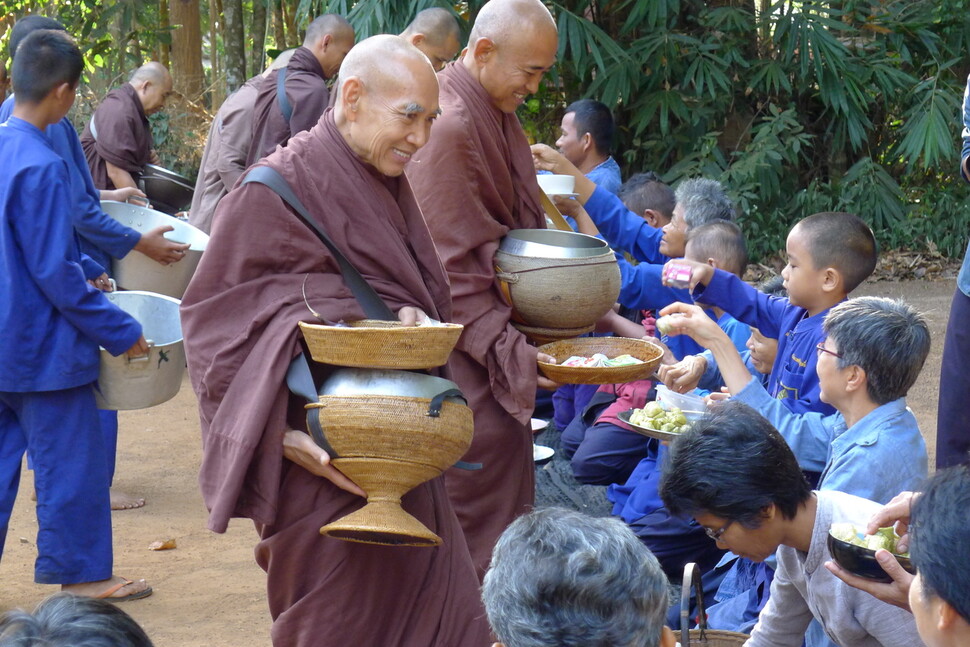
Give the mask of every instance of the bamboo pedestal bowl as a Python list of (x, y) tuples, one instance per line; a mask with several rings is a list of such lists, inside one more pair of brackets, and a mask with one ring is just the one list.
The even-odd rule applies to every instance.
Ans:
[(471, 443), (473, 426), (472, 413), (455, 384), (445, 379), (406, 371), (351, 369), (338, 369), (320, 388), (319, 402), (307, 405), (309, 427), (316, 442), (332, 455), (331, 463), (367, 493), (367, 504), (358, 510), (322, 527), (321, 534), (340, 539), (365, 543), (405, 546), (439, 546), (443, 540), (401, 507), (401, 497), (416, 486), (439, 475), (461, 458)]

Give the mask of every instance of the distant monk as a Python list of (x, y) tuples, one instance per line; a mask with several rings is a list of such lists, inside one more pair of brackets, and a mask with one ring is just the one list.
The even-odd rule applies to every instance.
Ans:
[(166, 98), (172, 93), (172, 79), (167, 69), (160, 63), (150, 62), (136, 70), (128, 83), (108, 93), (82, 132), (81, 142), (95, 186), (99, 189), (112, 189), (137, 186), (137, 181), (144, 171), (146, 165), (158, 162), (157, 155), (153, 149), (153, 140), (147, 116), (163, 109)]
[(247, 167), (246, 158), (251, 143), (253, 116), (259, 83), (273, 71), (285, 66), (289, 61), (295, 50), (287, 50), (279, 55), (266, 71), (249, 79), (226, 99), (218, 110), (212, 122), (203, 154), (189, 215), (189, 223), (206, 232), (210, 232), (211, 222), (218, 201), (228, 193)]
[[(336, 76), (343, 60), (354, 43), (355, 35), (353, 28), (345, 18), (335, 14), (325, 14), (315, 19), (308, 27), (303, 45), (295, 50), (285, 70), (275, 71), (260, 82), (252, 126), (252, 137), (246, 160), (247, 166), (268, 155), (278, 146), (285, 146), (291, 137), (314, 126), (329, 104), (329, 91), (325, 82)], [(278, 86), (279, 74), (285, 74), (285, 90), (281, 96)], [(284, 117), (284, 107), (290, 114), (289, 118)]]
[(453, 60), (460, 48), (460, 31), (456, 16), (447, 9), (435, 7), (420, 11), (400, 36), (412, 44), (424, 53), (430, 61), (436, 72), (442, 70), (445, 65)]
[[(321, 536), (318, 528), (364, 505), (359, 489), (329, 463), (329, 456), (306, 434), (304, 403), (289, 395), (285, 377), (290, 360), (300, 352), (299, 321), (317, 321), (307, 306), (332, 321), (361, 319), (365, 315), (339, 273), (335, 259), (274, 192), (261, 184), (247, 183), (234, 188), (218, 205), (207, 250), (182, 302), (182, 315), (190, 377), (199, 401), (204, 455), (199, 479), (212, 531), (224, 532), (231, 516), (252, 518), (261, 537), (255, 556), (266, 573), (273, 643), (281, 647), (486, 647), (490, 642), (474, 568), (441, 477), (422, 484), (403, 497), (403, 506), (444, 540), (435, 548), (366, 545)], [(340, 72), (336, 104), (317, 124), (259, 163), (278, 171), (338, 246), (404, 323), (412, 324), (424, 313), (445, 322), (451, 317), (447, 278), (403, 171), (411, 156), (426, 142), (439, 109), (436, 75), (424, 55), (398, 36), (375, 36), (354, 48)], [(227, 216), (245, 214), (245, 228)]]
[[(453, 356), (455, 378), (475, 413), (475, 436), (465, 460), (485, 465), (481, 471), (467, 472), (451, 469), (446, 476), (448, 488), (479, 574), (484, 574), (496, 539), (515, 517), (528, 511), (533, 502), (535, 485), (530, 418), (534, 407), (537, 382), (536, 349), (510, 324), (511, 312), (498, 287), (492, 260), (500, 240), (511, 228), (545, 228), (545, 219), (538, 200), (539, 191), (528, 143), (514, 111), (536, 90), (544, 73), (554, 64), (558, 41), (556, 23), (539, 0), (492, 0), (479, 12), (463, 57), (440, 72), (442, 114), (430, 143), (415, 158), (407, 171), (450, 280), (455, 322), (466, 325)], [(547, 380), (539, 378), (540, 385), (555, 387)]]

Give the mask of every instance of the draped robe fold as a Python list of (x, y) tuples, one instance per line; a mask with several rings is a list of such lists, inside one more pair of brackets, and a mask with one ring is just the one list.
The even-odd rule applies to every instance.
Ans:
[[(316, 321), (305, 302), (329, 321), (361, 319), (364, 314), (340, 275), (333, 257), (273, 192), (260, 184), (240, 185), (219, 202), (207, 251), (183, 299), (182, 313), (191, 382), (199, 399), (204, 453), (200, 481), (211, 529), (223, 533), (231, 516), (254, 520), (261, 536), (256, 558), (266, 572), (274, 644), (283, 646), (370, 645), (420, 647), (490, 644), (473, 566), (441, 476), (414, 489), (403, 498), (403, 507), (444, 539), (438, 548), (383, 547), (354, 543), (319, 536), (319, 527), (362, 506), (365, 502), (283, 458), (282, 438), (288, 426), (306, 428), (301, 404), (288, 394), (284, 377), (289, 362), (299, 351), (298, 321)], [(424, 221), (405, 178), (385, 178), (359, 160), (343, 140), (329, 111), (319, 124), (261, 162), (278, 171), (345, 254), (394, 311), (409, 304), (445, 321), (451, 315), (447, 282)]]
[(469, 472), (452, 469), (446, 475), (447, 486), (480, 576), (487, 568), (493, 546), (504, 528), (533, 504), (535, 487), (531, 429), (528, 424), (534, 407), (536, 386), (536, 351), (510, 323), (511, 310), (497, 286), (493, 259), (501, 238), (511, 229), (545, 227), (530, 149), (516, 115), (499, 112), (484, 89), (459, 60), (439, 73), (441, 115), (434, 125), (429, 143), (416, 154), (407, 172), (451, 283), (454, 320), (466, 326), (452, 359), (454, 378), (468, 398), (475, 415), (475, 437), (465, 460), (484, 464), (481, 471)]
[(111, 190), (117, 188), (109, 178), (105, 161), (130, 173), (137, 183), (146, 165), (150, 164), (153, 139), (148, 119), (135, 89), (130, 83), (126, 84), (109, 92), (92, 117), (97, 134), (95, 139), (89, 120), (81, 136), (81, 143), (96, 189)]

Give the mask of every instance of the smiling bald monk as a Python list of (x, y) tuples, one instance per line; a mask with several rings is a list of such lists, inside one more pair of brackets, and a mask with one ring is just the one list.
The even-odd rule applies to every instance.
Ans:
[(452, 359), (456, 380), (475, 414), (475, 435), (465, 461), (484, 464), (480, 471), (470, 472), (452, 469), (446, 475), (448, 489), (480, 575), (485, 573), (497, 537), (514, 518), (528, 511), (534, 500), (535, 485), (530, 420), (535, 403), (536, 385), (556, 386), (537, 376), (537, 350), (510, 324), (511, 312), (496, 283), (493, 258), (501, 238), (511, 229), (545, 227), (529, 145), (514, 111), (536, 90), (543, 75), (554, 64), (558, 43), (556, 23), (539, 0), (492, 0), (479, 12), (463, 57), (440, 72), (442, 114), (429, 144), (418, 153), (407, 171), (450, 280), (455, 321), (466, 326)]

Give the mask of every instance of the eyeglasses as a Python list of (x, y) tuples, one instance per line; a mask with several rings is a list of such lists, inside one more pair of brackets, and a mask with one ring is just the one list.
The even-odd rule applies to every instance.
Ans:
[(704, 526), (704, 530), (708, 537), (715, 541), (719, 541), (722, 536), (726, 531), (734, 522), (734, 520), (730, 520), (724, 525), (718, 529), (715, 530)]
[(824, 342), (817, 344), (816, 348), (819, 355), (823, 353), (828, 354), (837, 358), (842, 358), (842, 355), (840, 353), (824, 348)]

